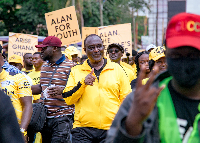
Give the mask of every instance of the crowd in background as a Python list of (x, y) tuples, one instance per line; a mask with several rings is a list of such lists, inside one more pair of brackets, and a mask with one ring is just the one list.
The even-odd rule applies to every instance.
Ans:
[[(8, 59), (4, 54), (0, 53), (0, 85), (2, 92), (0, 102), (5, 99), (4, 107), (0, 107), (10, 111), (1, 116), (0, 142), (59, 143), (96, 143), (111, 142), (158, 143), (187, 142), (192, 143), (199, 142), (199, 121), (200, 117), (198, 108), (200, 100), (200, 46), (199, 42), (200, 34), (199, 30), (200, 16), (186, 13), (182, 13), (173, 17), (168, 26), (166, 33), (166, 40), (164, 45), (156, 46), (152, 44), (145, 49), (138, 51), (132, 50), (132, 56), (123, 56), (128, 54), (124, 52), (124, 47), (116, 43), (111, 43), (108, 47), (104, 47), (102, 40), (98, 35), (92, 34), (88, 36), (84, 39), (84, 49), (85, 55), (81, 55), (75, 46), (62, 46), (62, 42), (57, 37), (51, 36), (46, 37), (41, 45), (35, 45), (40, 51), (33, 54), (27, 52), (22, 58), (17, 55), (13, 55)], [(33, 110), (33, 105), (42, 101), (47, 108), (47, 117), (41, 132), (33, 131), (29, 126)], [(180, 21), (185, 22), (186, 28), (180, 28), (178, 24)], [(104, 48), (106, 48), (109, 57), (105, 57)], [(12, 102), (14, 108), (10, 107)], [(12, 122), (8, 123), (7, 118)], [(7, 97), (11, 97), (9, 101)]]

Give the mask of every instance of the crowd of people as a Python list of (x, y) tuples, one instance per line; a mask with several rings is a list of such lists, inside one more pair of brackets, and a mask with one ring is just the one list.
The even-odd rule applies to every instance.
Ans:
[[(141, 51), (132, 50), (132, 57), (125, 57), (124, 47), (116, 42), (111, 44), (107, 47), (107, 51), (109, 57), (105, 57), (105, 48), (102, 40), (98, 35), (92, 34), (88, 36), (84, 39), (84, 50), (86, 54), (81, 56), (75, 46), (63, 46), (59, 38), (52, 36), (46, 37), (41, 45), (34, 45), (41, 52), (27, 53), (22, 58), (17, 55), (13, 55), (7, 60), (6, 56), (0, 52), (0, 93), (0, 109), (1, 113), (0, 118), (0, 142), (5, 143), (113, 143), (131, 142), (136, 143), (196, 143), (200, 142), (200, 87), (200, 45), (199, 41), (200, 35), (200, 16), (194, 14), (182, 13), (173, 17), (168, 24), (166, 32), (166, 37), (164, 45), (156, 46), (152, 44)], [(43, 102), (47, 110), (47, 116), (43, 128), (38, 132), (34, 131), (29, 125), (33, 111), (33, 104)]]

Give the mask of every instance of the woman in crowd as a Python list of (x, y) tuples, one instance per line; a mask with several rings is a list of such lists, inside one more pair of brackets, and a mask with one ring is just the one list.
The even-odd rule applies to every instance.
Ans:
[(159, 68), (159, 73), (165, 71), (167, 69), (167, 65), (165, 55), (165, 50), (166, 50), (164, 46), (162, 47), (163, 46), (159, 46), (155, 48), (150, 52), (149, 56), (150, 64), (149, 63), (150, 70), (152, 69), (154, 65), (157, 65)]
[[(140, 52), (136, 55), (135, 60), (135, 62), (137, 70), (137, 77), (138, 75), (138, 74), (142, 65), (145, 65), (146, 69), (145, 79), (144, 77), (143, 82), (144, 85), (147, 81), (149, 77), (150, 70), (149, 65), (149, 52), (145, 51), (141, 51), (143, 52)], [(133, 89), (135, 86), (137, 79), (138, 78), (134, 79), (131, 83), (131, 88)]]

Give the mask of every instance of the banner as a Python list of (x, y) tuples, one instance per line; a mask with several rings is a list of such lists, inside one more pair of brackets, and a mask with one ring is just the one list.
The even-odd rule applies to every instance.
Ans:
[[(131, 27), (131, 23), (126, 23), (128, 24), (122, 24), (114, 25), (103, 27), (99, 27), (98, 35), (100, 36), (103, 41), (104, 46), (105, 44), (105, 50), (107, 51), (108, 44), (109, 45), (113, 43), (117, 43), (123, 46), (124, 48), (124, 53), (123, 57), (126, 57), (126, 54), (127, 52), (131, 54), (129, 55), (132, 56), (132, 40)], [(107, 57), (106, 53), (105, 51), (105, 54)]]
[(81, 41), (81, 37), (78, 23), (76, 14), (75, 7), (73, 6), (65, 8), (62, 9), (47, 13), (45, 13), (46, 22), (48, 31), (48, 35), (57, 37), (62, 41), (62, 45), (68, 45), (76, 43)]
[[(82, 30), (82, 47), (84, 47), (84, 41), (85, 37), (86, 37), (91, 34), (98, 34), (101, 38), (105, 47), (105, 51), (104, 53), (106, 57), (108, 57), (107, 53), (107, 49), (108, 45), (112, 44), (113, 43), (117, 43), (123, 46), (125, 51), (123, 57), (126, 57), (126, 54), (127, 52), (131, 54), (129, 55), (132, 56), (132, 40), (131, 27), (131, 23), (126, 23), (128, 24), (120, 24), (108, 26), (101, 27), (83, 27)], [(98, 32), (97, 33), (97, 28), (98, 28)]]
[(21, 56), (23, 60), (23, 55), (26, 53), (32, 53), (32, 54), (38, 51), (38, 49), (34, 46), (37, 45), (38, 45), (38, 36), (36, 35), (23, 34), (19, 33), (15, 33), (9, 32), (9, 36), (8, 49), (8, 58), (14, 54)]

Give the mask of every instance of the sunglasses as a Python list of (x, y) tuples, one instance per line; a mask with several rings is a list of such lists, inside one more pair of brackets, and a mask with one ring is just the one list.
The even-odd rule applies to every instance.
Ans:
[(108, 53), (113, 53), (113, 52), (117, 53), (121, 50), (117, 49), (113, 50), (114, 49), (110, 49), (109, 48)]

